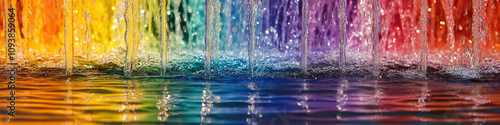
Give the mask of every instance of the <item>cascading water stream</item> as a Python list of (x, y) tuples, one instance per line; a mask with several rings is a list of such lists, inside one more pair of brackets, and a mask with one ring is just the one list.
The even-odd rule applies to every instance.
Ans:
[(205, 42), (204, 59), (205, 75), (205, 79), (210, 79), (211, 77), (211, 69), (212, 51), (212, 37), (211, 33), (213, 29), (213, 20), (212, 22), (213, 16), (213, 0), (206, 0), (206, 4), (207, 4), (205, 12), (206, 12), (205, 17)]
[(454, 0), (443, 0), (443, 9), (445, 10), (447, 26), (447, 37), (448, 41), (451, 45), (452, 50), (453, 49), (455, 44), (455, 37), (454, 26), (455, 28), (454, 15), (453, 11), (454, 5)]
[(339, 25), (339, 50), (340, 54), (339, 59), (339, 67), (343, 75), (345, 74), (346, 66), (346, 51), (347, 37), (346, 30), (348, 21), (347, 20), (347, 7), (346, 9), (347, 4), (346, 0), (340, 0), (339, 3), (338, 11)]
[(160, 72), (161, 75), (166, 75), (166, 71), (167, 59), (168, 55), (167, 54), (168, 50), (167, 46), (168, 42), (167, 42), (169, 38), (168, 33), (169, 32), (168, 30), (167, 11), (167, 1), (169, 0), (161, 0), (160, 5), (160, 64), (161, 62), (160, 67), (161, 71)]
[(473, 4), (472, 2), (473, 8), (473, 14), (472, 35), (474, 40), (471, 60), (471, 65), (470, 69), (477, 70), (478, 70), (478, 66), (480, 62), (481, 50), (480, 46), (484, 39), (484, 33), (486, 33), (484, 27), (486, 27), (483, 18), (485, 13), (485, 9), (483, 6), (483, 0), (473, 0)]
[(213, 63), (211, 64), (217, 67), (218, 66), (218, 62), (220, 58), (219, 50), (220, 46), (219, 43), (220, 43), (221, 25), (222, 25), (221, 18), (221, 14), (220, 16), (221, 10), (221, 2), (217, 0), (215, 1), (214, 2), (214, 12), (215, 12), (213, 16), (214, 20), (214, 27), (212, 33), (213, 31), (213, 38), (214, 40), (212, 42), (214, 48), (212, 48), (214, 51), (212, 59)]
[(427, 33), (428, 21), (429, 23), (428, 16), (428, 7), (427, 0), (421, 0), (420, 13), (420, 31), (417, 32), (420, 33), (420, 56), (421, 54), (420, 65), (421, 73), (425, 75), (426, 73), (427, 75), (427, 60), (428, 46), (427, 42), (428, 38)]
[[(430, 76), (452, 74), (461, 71), (472, 71), (484, 74), (482, 68), (489, 68), (493, 74), (499, 71), (494, 66), (498, 61), (498, 49), (495, 24), (498, 2), (472, 0), (472, 6), (468, 6), (469, 2), (450, 0), (430, 2), (423, 0), (404, 1), (374, 0), (284, 0), (272, 1), (250, 0), (209, 0), (203, 1), (181, 0), (139, 1), (135, 0), (89, 1), (74, 1), (66, 0), (49, 3), (25, 0), (15, 5), (19, 10), (19, 32), (25, 34), (16, 46), (20, 48), (19, 60), (32, 69), (57, 68), (64, 69), (67, 74), (83, 71), (123, 71), (125, 76), (159, 74), (164, 76), (175, 75), (190, 75), (207, 78), (260, 76), (281, 77), (335, 77), (347, 73), (360, 76), (373, 75), (378, 77), (407, 76), (412, 73), (423, 74)], [(51, 7), (50, 12), (42, 13), (45, 6)], [(413, 71), (418, 68), (418, 73)], [(41, 25), (45, 23), (51, 26)]]
[(308, 45), (307, 47), (308, 41), (308, 34), (309, 36), (308, 29), (308, 22), (309, 14), (308, 16), (309, 7), (308, 0), (303, 0), (302, 3), (302, 17), (301, 24), (302, 28), (301, 39), (301, 43), (300, 47), (301, 51), (301, 55), (300, 68), (302, 73), (305, 74), (307, 73), (308, 58), (307, 53), (308, 55)]
[(371, 38), (373, 42), (372, 55), (373, 63), (374, 67), (373, 72), (374, 76), (377, 77), (379, 76), (379, 61), (378, 57), (379, 51), (379, 44), (380, 26), (380, 15), (379, 17), (380, 7), (379, 0), (372, 0), (372, 7), (373, 11), (371, 12), (372, 14), (372, 34)]
[(137, 20), (139, 19), (138, 16), (138, 3), (133, 0), (126, 0), (124, 1), (125, 7), (125, 15), (124, 13), (126, 27), (125, 32), (126, 52), (125, 56), (124, 75), (128, 77), (132, 76), (133, 70), (135, 70), (137, 61), (138, 61), (137, 56), (138, 47), (137, 43), (139, 40), (138, 28), (138, 24)]
[(95, 4), (95, 0), (90, 1), (86, 1), (85, 6), (86, 4), (85, 13), (85, 19), (86, 29), (85, 34), (86, 40), (85, 38), (86, 46), (86, 61), (89, 61), (90, 59), (90, 54), (92, 51), (91, 47), (90, 47), (93, 41), (92, 41), (90, 33), (91, 35), (92, 31), (92, 20), (91, 16), (92, 16), (93, 7)]
[(65, 0), (64, 3), (64, 13), (65, 11), (64, 18), (64, 43), (65, 63), (65, 72), (67, 75), (71, 75), (73, 72), (73, 59), (74, 55), (73, 50), (74, 39), (73, 32), (73, 11), (73, 0)]
[(256, 13), (259, 2), (258, 0), (250, 0), (250, 9), (249, 13), (250, 17), (250, 37), (251, 35), (248, 45), (248, 66), (250, 77), (253, 77), (254, 73), (254, 67), (255, 59), (254, 57), (256, 37)]
[(125, 63), (123, 71), (125, 76), (131, 76), (132, 70), (132, 65), (130, 60), (132, 60), (131, 53), (132, 52), (131, 47), (132, 47), (131, 42), (133, 42), (133, 39), (129, 39), (134, 37), (129, 37), (133, 34), (130, 32), (133, 32), (130, 24), (132, 19), (131, 18), (129, 12), (130, 11), (134, 12), (131, 9), (130, 4), (134, 4), (132, 3), (128, 3), (130, 2), (129, 0), (125, 0), (124, 2), (125, 10), (124, 18), (126, 27), (125, 34), (124, 34), (126, 45)]

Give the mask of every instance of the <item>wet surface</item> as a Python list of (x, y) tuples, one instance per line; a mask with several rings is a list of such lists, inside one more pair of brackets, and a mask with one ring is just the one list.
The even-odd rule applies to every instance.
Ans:
[(440, 124), (457, 123), (500, 123), (500, 95), (495, 80), (456, 82), (418, 80), (374, 80), (352, 79), (320, 79), (316, 80), (296, 79), (275, 79), (256, 78), (251, 80), (246, 78), (238, 79), (210, 81), (165, 78), (161, 77), (148, 77), (124, 78), (120, 75), (111, 75), (91, 75), (73, 76), (69, 78), (61, 77), (18, 77), (16, 85), (16, 116), (9, 119), (6, 108), (9, 89), (6, 84), (2, 84), (0, 91), (1, 116), (3, 123), (14, 124), (29, 124), (36, 123), (59, 124), (119, 124), (126, 123), (149, 124), (159, 124), (163, 123), (172, 124), (254, 124), (326, 124), (338, 123), (355, 124), (374, 123), (379, 124), (396, 123), (405, 124), (436, 123)]

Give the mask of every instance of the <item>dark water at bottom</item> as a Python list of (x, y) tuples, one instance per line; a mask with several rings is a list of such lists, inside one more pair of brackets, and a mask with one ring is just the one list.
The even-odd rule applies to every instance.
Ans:
[[(47, 77), (18, 77), (16, 83), (16, 117), (8, 118), (7, 111), (8, 100), (10, 91), (5, 84), (1, 84), (0, 116), (3, 123), (16, 124), (119, 124), (127, 123), (136, 124), (394, 124), (437, 124), (460, 123), (469, 124), (473, 123), (500, 124), (500, 92), (497, 86), (498, 80), (478, 80), (462, 82), (458, 81), (394, 80), (336, 79), (251, 79), (244, 78), (212, 81), (192, 80), (181, 78), (140, 77), (133, 79), (128, 79), (118, 75), (83, 75), (68, 78), (55, 76)], [(8, 83), (3, 79), (2, 83)]]

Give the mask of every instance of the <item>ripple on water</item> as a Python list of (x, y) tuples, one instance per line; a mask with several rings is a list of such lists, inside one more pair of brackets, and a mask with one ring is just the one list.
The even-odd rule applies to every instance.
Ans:
[[(94, 74), (83, 77), (76, 76), (67, 78), (25, 77), (18, 81), (18, 87), (16, 91), (18, 115), (8, 122), (18, 124), (33, 122), (60, 123), (82, 123), (93, 124), (116, 123), (186, 123), (223, 123), (232, 124), (261, 123), (275, 123), (279, 124), (294, 123), (375, 123), (399, 123), (403, 124), (412, 123), (492, 123), (499, 122), (500, 110), (499, 90), (495, 86), (496, 80), (459, 81), (403, 80), (337, 79), (303, 79), (275, 78), (233, 79), (209, 81), (203, 81), (158, 77), (139, 77), (135, 79), (125, 79), (116, 75)], [(1, 99), (6, 99), (5, 94)], [(5, 119), (6, 115), (0, 116)]]

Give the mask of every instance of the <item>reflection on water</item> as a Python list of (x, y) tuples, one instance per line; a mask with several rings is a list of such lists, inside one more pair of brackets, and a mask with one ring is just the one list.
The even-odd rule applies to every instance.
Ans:
[(338, 120), (340, 120), (342, 119), (341, 114), (343, 111), (346, 111), (346, 108), (344, 107), (349, 99), (347, 94), (346, 91), (349, 87), (349, 82), (348, 84), (347, 80), (341, 80), (341, 82), (337, 90), (337, 106), (336, 106), (338, 110), (337, 116), (336, 116)]
[(427, 111), (429, 110), (425, 107), (426, 105), (426, 100), (428, 96), (430, 96), (429, 92), (431, 91), (428, 87), (428, 83), (426, 82), (420, 82), (421, 86), (422, 86), (420, 90), (421, 90), (421, 93), (417, 103), (416, 107), (418, 107), (418, 110), (421, 111)]
[(172, 107), (169, 102), (171, 99), (171, 95), (169, 94), (168, 87), (169, 81), (167, 80), (165, 80), (164, 84), (162, 86), (161, 94), (156, 105), (159, 111), (158, 116), (158, 120), (161, 121), (166, 121), (169, 115), (168, 112), (171, 107)]
[(124, 82), (126, 87), (124, 93), (123, 91), (124, 96), (123, 101), (117, 111), (122, 113), (122, 117), (121, 117), (123, 122), (126, 123), (134, 122), (138, 121), (138, 116), (136, 111), (137, 107), (140, 107), (140, 105), (135, 105), (138, 104), (136, 100), (137, 100), (136, 87), (134, 80), (128, 80)]
[(75, 115), (72, 110), (73, 109), (72, 105), (75, 104), (73, 98), (74, 97), (73, 94), (72, 89), (73, 91), (74, 87), (70, 79), (71, 78), (67, 78), (66, 83), (65, 81), (66, 86), (66, 90), (67, 90), (65, 97), (65, 104), (64, 102), (65, 108), (65, 113), (63, 113), (67, 116), (73, 117), (75, 121), (65, 121), (65, 124), (75, 124), (72, 122), (77, 122), (77, 119), (74, 117)]
[(198, 81), (152, 77), (146, 77), (131, 79), (122, 77), (118, 75), (82, 75), (69, 78), (60, 76), (40, 77), (19, 77), (16, 92), (17, 101), (16, 106), (17, 113), (16, 117), (9, 120), (6, 114), (7, 85), (2, 84), (0, 91), (1, 116), (2, 123), (17, 124), (31, 124), (35, 123), (58, 124), (157, 124), (161, 123), (170, 124), (271, 124), (289, 124), (293, 123), (306, 124), (335, 123), (384, 123), (436, 123), (440, 124), (453, 123), (500, 123), (500, 91), (495, 87), (497, 83), (486, 80), (479, 82), (470, 81), (466, 83), (437, 81), (373, 80), (327, 79), (312, 80), (296, 79), (241, 79), (222, 81)]
[(246, 101), (248, 104), (248, 108), (247, 115), (249, 115), (246, 119), (247, 124), (252, 125), (257, 124), (257, 120), (261, 115), (259, 112), (258, 103), (256, 103), (256, 99), (258, 102), (259, 96), (258, 87), (254, 82), (250, 82), (248, 85), (248, 89), (250, 89), (250, 95), (248, 95), (248, 99)]
[(212, 90), (210, 90), (211, 88), (211, 84), (213, 83), (208, 82), (204, 82), (205, 89), (204, 87), (203, 92), (202, 100), (201, 104), (202, 108), (200, 112), (201, 119), (201, 123), (206, 124), (212, 124), (212, 119), (210, 116), (211, 114), (215, 114), (217, 113), (212, 110), (214, 107), (214, 103), (219, 103), (220, 101), (220, 97), (213, 94)]
[(307, 113), (310, 113), (309, 107), (307, 103), (308, 99), (309, 101), (308, 92), (308, 85), (306, 81), (305, 83), (304, 81), (302, 90), (300, 90), (302, 94), (301, 99), (303, 100), (299, 102), (301, 103), (298, 103), (298, 105), (302, 106)]

